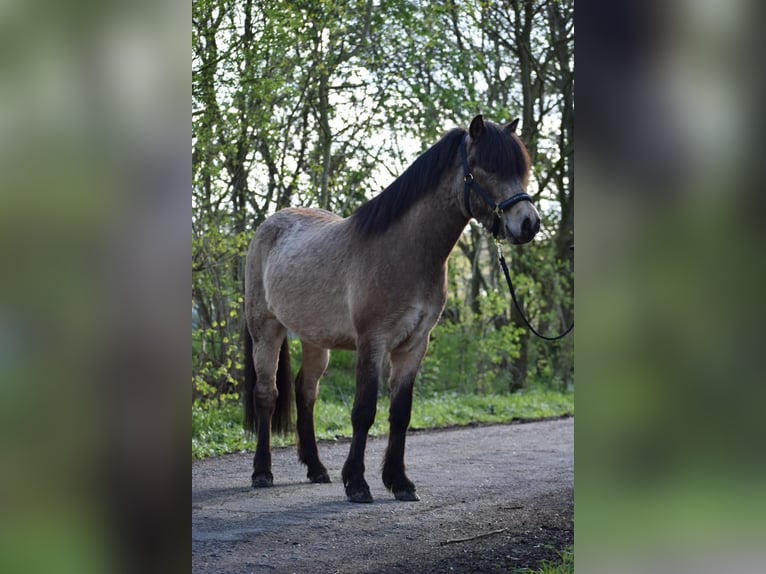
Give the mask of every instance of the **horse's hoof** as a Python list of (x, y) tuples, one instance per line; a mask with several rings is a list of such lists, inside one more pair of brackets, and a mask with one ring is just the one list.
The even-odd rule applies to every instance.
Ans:
[(369, 490), (370, 489), (366, 487), (352, 492), (347, 492), (347, 497), (348, 501), (356, 503), (373, 503), (373, 498)]
[(420, 498), (415, 491), (398, 491), (394, 493), (394, 497), (395, 495), (396, 500), (403, 501), (419, 501)]
[(373, 503), (373, 498), (369, 492), (355, 492), (357, 493), (348, 494), (347, 498), (349, 502), (360, 503)]
[(252, 478), (252, 488), (258, 488), (273, 487), (273, 477), (266, 475), (261, 475)]
[(313, 476), (309, 475), (308, 479), (309, 478), (312, 483), (322, 484), (327, 483), (331, 483), (330, 477), (326, 471), (323, 471)]

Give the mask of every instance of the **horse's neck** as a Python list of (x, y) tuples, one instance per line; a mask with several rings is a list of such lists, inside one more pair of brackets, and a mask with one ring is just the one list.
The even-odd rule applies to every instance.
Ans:
[(468, 221), (461, 211), (457, 199), (458, 195), (453, 174), (449, 174), (444, 177), (439, 188), (428, 194), (405, 214), (401, 222), (401, 236), (397, 240), (408, 258), (415, 258), (423, 264), (428, 263), (438, 266), (443, 266), (458, 240)]

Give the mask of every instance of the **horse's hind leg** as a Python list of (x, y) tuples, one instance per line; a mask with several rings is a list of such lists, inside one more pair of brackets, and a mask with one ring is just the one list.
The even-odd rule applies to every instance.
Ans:
[(391, 353), (391, 400), (389, 414), (390, 429), (388, 444), (383, 463), (382, 476), (385, 487), (393, 492), (397, 500), (406, 501), (415, 501), (419, 500), (414, 484), (407, 476), (405, 472), (404, 457), (406, 432), (410, 421), (414, 383), (417, 372), (427, 347), (427, 337), (421, 342), (417, 343), (415, 347), (404, 350), (399, 349)]
[(281, 347), (286, 335), (286, 328), (273, 319), (259, 324), (253, 338), (253, 360), (256, 373), (256, 380), (254, 392), (255, 411), (257, 419), (257, 445), (253, 463), (252, 486), (256, 488), (273, 486), (273, 476), (271, 470), (271, 449), (270, 451), (272, 417), (275, 411), (278, 393), (276, 382), (277, 369)]
[(353, 433), (349, 454), (342, 470), (342, 476), (348, 500), (352, 502), (373, 502), (368, 484), (364, 478), (364, 456), (369, 428), (373, 425), (376, 412), (378, 385), (384, 354), (384, 350), (368, 342), (358, 343), (356, 369), (356, 391), (354, 405), (352, 411), (352, 423)]
[(317, 398), (319, 381), (327, 366), (329, 359), (329, 351), (309, 344), (302, 340), (302, 364), (296, 380), (297, 431), (298, 437), (298, 452), (299, 460), (308, 466), (307, 477), (314, 483), (329, 483), (330, 479), (326, 469), (319, 459), (314, 427), (314, 406)]

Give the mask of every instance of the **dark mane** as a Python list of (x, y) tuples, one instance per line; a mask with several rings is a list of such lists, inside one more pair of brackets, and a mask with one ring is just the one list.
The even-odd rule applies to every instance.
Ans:
[(516, 134), (509, 134), (504, 127), (489, 121), (485, 121), (485, 130), (478, 142), (475, 157), (475, 165), (481, 166), (484, 170), (494, 174), (503, 179), (511, 179), (515, 177), (522, 177), (526, 186), (526, 181), (530, 167), (530, 161), (526, 148)]
[(453, 160), (466, 131), (462, 129), (456, 128), (449, 131), (435, 144), (417, 158), (399, 177), (377, 196), (360, 206), (353, 214), (354, 226), (362, 236), (371, 237), (382, 233), (403, 216), (420, 198), (434, 190), (440, 182), (445, 170)]

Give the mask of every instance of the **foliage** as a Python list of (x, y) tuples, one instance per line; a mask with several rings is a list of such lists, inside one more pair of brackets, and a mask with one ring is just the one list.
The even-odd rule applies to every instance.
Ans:
[[(534, 169), (528, 190), (544, 217), (541, 233), (533, 243), (506, 252), (520, 297), (532, 321), (544, 331), (554, 331), (573, 320), (573, 254), (568, 248), (573, 239), (573, 1), (543, 0), (519, 3), (478, 0), (420, 3), (398, 0), (388, 2), (317, 0), (296, 3), (283, 0), (200, 0), (193, 3), (192, 65), (193, 87), (193, 163), (192, 310), (198, 321), (192, 333), (192, 385), (196, 400), (233, 393), (242, 377), (243, 263), (248, 241), (259, 224), (275, 210), (292, 205), (317, 206), (346, 215), (389, 183), (448, 128), (466, 124), (477, 111), (499, 122), (519, 115)], [(449, 299), (443, 320), (437, 327), (417, 385), (424, 390), (494, 393), (527, 388), (535, 384), (566, 390), (573, 385), (573, 335), (553, 344), (534, 341), (511, 310), (490, 240), (472, 224), (460, 240), (450, 262)], [(323, 388), (345, 405), (353, 395), (353, 357), (335, 353)]]
[(456, 391), (486, 393), (507, 391), (512, 388), (509, 367), (513, 360), (518, 358), (519, 350), (518, 342), (520, 329), (507, 320), (507, 304), (502, 295), (496, 292), (490, 292), (479, 297), (479, 312), (468, 316), (467, 320), (461, 322), (443, 321), (432, 332), (430, 349), (421, 369), (418, 386), (428, 391)]
[[(411, 429), (416, 430), (480, 424), (508, 423), (514, 421), (536, 419), (574, 414), (574, 394), (537, 389), (511, 395), (466, 395), (455, 393), (441, 393), (425, 396), (421, 394), (413, 402)], [(192, 457), (199, 458), (233, 452), (254, 451), (255, 445), (242, 430), (242, 408), (235, 395), (229, 395), (225, 398), (208, 400), (196, 400), (192, 408)], [(350, 405), (326, 397), (321, 393), (315, 408), (316, 437), (321, 440), (334, 440), (340, 438), (351, 438)], [(387, 422), (389, 403), (387, 397), (381, 397), (378, 402), (375, 422), (370, 431), (371, 436), (385, 435), (389, 431)], [(275, 447), (294, 445), (294, 436), (282, 437), (275, 435), (271, 438)]]
[(207, 264), (204, 272), (193, 273), (192, 288), (194, 307), (198, 314), (200, 325), (192, 329), (192, 379), (195, 396), (209, 396), (236, 391), (243, 367), (243, 355), (240, 343), (240, 334), (243, 327), (240, 319), (243, 302), (243, 295), (240, 283), (227, 278), (228, 268), (225, 262), (237, 260), (248, 239), (242, 234), (229, 237), (212, 227), (206, 234), (193, 239), (192, 248), (196, 256)]

